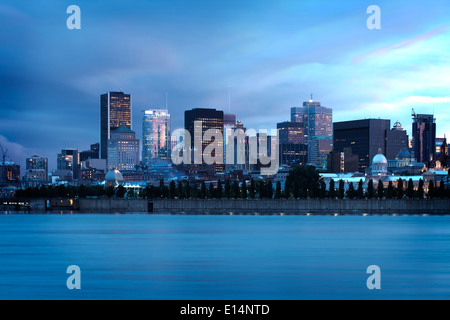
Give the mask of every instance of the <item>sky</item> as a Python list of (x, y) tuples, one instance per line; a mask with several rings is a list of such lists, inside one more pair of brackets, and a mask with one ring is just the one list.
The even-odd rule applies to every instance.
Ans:
[[(3, 0), (0, 4), (0, 144), (9, 150), (10, 159), (24, 166), (25, 158), (34, 154), (48, 157), (50, 169), (55, 169), (57, 153), (66, 148), (85, 150), (100, 140), (100, 95), (109, 91), (123, 91), (132, 95), (133, 109), (133, 129), (141, 139), (143, 109), (165, 108), (167, 94), (173, 129), (183, 127), (185, 110), (198, 107), (228, 110), (228, 86), (231, 86), (231, 110), (248, 129), (275, 129), (277, 122), (290, 120), (290, 107), (299, 106), (313, 94), (314, 100), (333, 109), (333, 121), (341, 121), (374, 118), (390, 119), (392, 126), (397, 119), (411, 135), (411, 108), (417, 113), (434, 114), (437, 120), (437, 137), (449, 136), (450, 75), (450, 4), (448, 0), (409, 1), (355, 0), (336, 1), (244, 0), (213, 1), (185, 0), (107, 0), (49, 0), (21, 1)], [(369, 30), (365, 24), (370, 15), (365, 11), (373, 3), (381, 8), (381, 30)], [(69, 30), (65, 23), (70, 15), (66, 11), (71, 4), (81, 8), (81, 30)]]

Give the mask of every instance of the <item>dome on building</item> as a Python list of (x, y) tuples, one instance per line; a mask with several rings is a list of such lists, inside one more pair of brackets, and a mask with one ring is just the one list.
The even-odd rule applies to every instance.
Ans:
[(379, 149), (378, 154), (374, 156), (373, 161), (372, 159), (372, 164), (386, 164), (388, 163), (386, 157), (381, 153), (381, 149)]
[(409, 159), (411, 158), (411, 154), (408, 150), (407, 148), (402, 148), (399, 153), (398, 153), (396, 158), (399, 159)]
[(377, 155), (375, 155), (372, 161), (372, 175), (385, 175), (387, 174), (387, 170), (388, 162), (385, 156), (381, 153), (381, 149), (379, 149)]
[(105, 176), (105, 184), (109, 186), (111, 185), (116, 186), (123, 182), (123, 177), (119, 170), (115, 169), (110, 169)]

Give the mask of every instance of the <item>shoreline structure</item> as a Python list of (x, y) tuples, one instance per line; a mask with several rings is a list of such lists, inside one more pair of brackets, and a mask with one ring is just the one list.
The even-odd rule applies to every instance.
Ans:
[(253, 214), (299, 215), (361, 214), (450, 214), (450, 199), (363, 199), (359, 200), (337, 199), (301, 199), (297, 200), (291, 199), (273, 200), (215, 199), (163, 199), (159, 200), (139, 199), (34, 199), (30, 200), (13, 200), (0, 202), (0, 211), (41, 212), (52, 212), (69, 211), (83, 213), (134, 213), (167, 214)]

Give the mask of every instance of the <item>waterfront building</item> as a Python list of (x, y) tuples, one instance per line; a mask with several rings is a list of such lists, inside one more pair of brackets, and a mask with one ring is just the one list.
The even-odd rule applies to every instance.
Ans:
[(123, 184), (124, 180), (122, 175), (120, 171), (117, 169), (110, 169), (105, 176), (105, 187), (114, 186), (112, 187), (117, 187), (122, 184)]
[(144, 115), (142, 128), (143, 132), (143, 140), (142, 161), (144, 166), (150, 166), (153, 162), (161, 160), (169, 160), (172, 147), (172, 143), (170, 135), (170, 115), (166, 110), (153, 109), (144, 111)]
[(382, 153), (380, 148), (379, 147), (378, 153), (374, 157), (372, 161), (371, 170), (371, 175), (373, 176), (377, 176), (381, 177), (382, 176), (386, 176), (388, 172), (387, 167), (388, 169), (388, 162), (386, 158)]
[(111, 133), (122, 125), (131, 130), (132, 128), (132, 108), (131, 95), (123, 92), (110, 92), (101, 95), (100, 100), (100, 158), (105, 159), (107, 158), (108, 148), (108, 141), (111, 137)]
[(139, 161), (139, 141), (136, 137), (136, 133), (125, 126), (122, 126), (112, 132), (111, 137), (108, 141), (108, 145), (107, 166), (108, 169), (118, 169), (119, 171), (132, 170), (138, 165)]
[(59, 171), (63, 171), (70, 172), (70, 176), (71, 176), (70, 180), (74, 180), (78, 178), (79, 162), (79, 154), (77, 149), (63, 149), (57, 156), (57, 170)]
[(327, 156), (333, 149), (333, 133), (332, 110), (333, 109), (321, 106), (320, 102), (316, 102), (312, 100), (303, 103), (303, 107), (295, 107), (291, 108), (291, 122), (299, 122), (304, 123), (305, 137), (305, 141), (308, 146), (308, 163), (322, 169), (326, 169), (326, 160)]
[(418, 162), (425, 162), (428, 166), (430, 162), (434, 160), (435, 156), (436, 148), (436, 124), (435, 119), (433, 115), (425, 114), (417, 114), (416, 115), (414, 111), (412, 115), (413, 117), (412, 129), (413, 141), (413, 146), (414, 156)]

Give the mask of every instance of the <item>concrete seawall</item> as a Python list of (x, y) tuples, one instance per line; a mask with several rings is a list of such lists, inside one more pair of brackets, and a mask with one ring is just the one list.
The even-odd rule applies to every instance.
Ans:
[(229, 200), (225, 199), (203, 200), (196, 199), (182, 200), (137, 200), (115, 199), (80, 199), (78, 203), (80, 212), (89, 213), (111, 213), (115, 212), (126, 213), (149, 213), (162, 214), (166, 213), (181, 214), (303, 214), (384, 214), (450, 214), (450, 199), (419, 200), (415, 199), (391, 200), (335, 200), (327, 199), (305, 200)]

